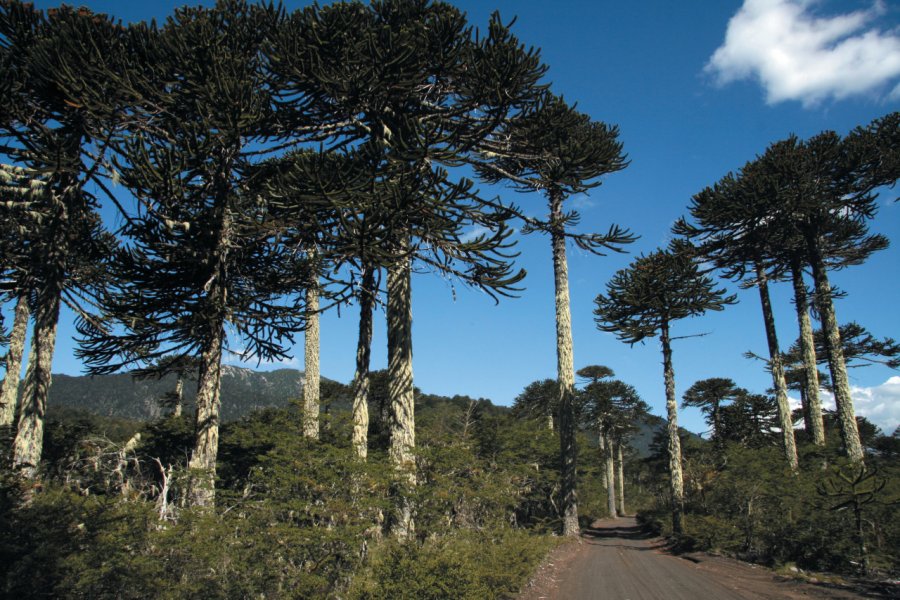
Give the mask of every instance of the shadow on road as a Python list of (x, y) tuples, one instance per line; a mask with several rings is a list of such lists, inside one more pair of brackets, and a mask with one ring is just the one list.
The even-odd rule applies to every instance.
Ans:
[[(607, 522), (601, 522), (582, 531), (582, 538), (590, 544), (610, 546), (614, 545), (625, 547), (632, 550), (645, 551), (656, 550), (666, 545), (652, 533), (638, 525), (626, 524), (618, 524)], [(622, 540), (623, 544), (614, 544), (618, 540)], [(655, 543), (650, 541), (654, 539)]]

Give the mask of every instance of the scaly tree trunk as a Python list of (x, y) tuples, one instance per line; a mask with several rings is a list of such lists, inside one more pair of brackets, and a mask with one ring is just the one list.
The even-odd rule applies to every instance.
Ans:
[(215, 499), (215, 481), (218, 444), (222, 345), (224, 334), (224, 327), (219, 323), (208, 348), (202, 353), (199, 375), (195, 432), (195, 444), (189, 464), (191, 471), (189, 501), (192, 506), (211, 506)]
[(401, 257), (388, 270), (388, 291), (387, 310), (388, 336), (388, 393), (391, 404), (391, 431), (389, 457), (397, 473), (395, 484), (398, 507), (396, 518), (392, 529), (395, 536), (404, 540), (413, 534), (414, 526), (410, 496), (410, 488), (416, 485), (415, 462), (414, 458), (415, 438), (414, 393), (412, 359), (411, 260), (409, 253), (409, 238), (404, 238), (400, 247)]
[(808, 235), (807, 244), (816, 292), (815, 298), (822, 325), (842, 437), (847, 454), (851, 461), (861, 466), (864, 462), (864, 452), (860, 439), (849, 384), (841, 339), (832, 299), (831, 289), (823, 261), (815, 240)]
[(599, 457), (601, 462), (600, 475), (601, 486), (604, 490), (608, 488), (607, 472), (605, 468), (606, 446), (606, 440), (601, 430), (598, 433), (598, 443)]
[(782, 361), (769, 294), (767, 276), (761, 264), (757, 263), (756, 268), (758, 288), (761, 302), (770, 359), (769, 363), (771, 369), (776, 398), (779, 420), (779, 425), (782, 431), (782, 444), (785, 457), (791, 470), (796, 473), (799, 468), (791, 412), (787, 395), (787, 389)]
[(12, 425), (16, 414), (22, 360), (24, 353), (25, 341), (30, 314), (30, 310), (28, 304), (27, 295), (23, 294), (17, 301), (6, 363), (6, 373), (0, 391), (0, 427), (8, 427)]
[(795, 308), (797, 313), (800, 336), (800, 347), (803, 363), (804, 377), (802, 390), (804, 414), (806, 425), (809, 429), (808, 433), (816, 446), (825, 446), (824, 422), (819, 392), (819, 381), (812, 326), (810, 320), (806, 286), (803, 280), (802, 270), (797, 260), (793, 260), (791, 264), (792, 281), (794, 289)]
[(305, 367), (303, 398), (303, 413), (302, 417), (303, 437), (311, 439), (319, 439), (320, 380), (319, 359), (320, 349), (319, 326), (319, 298), (317, 282), (313, 282), (306, 288), (306, 299), (308, 315), (307, 327), (305, 331)]
[(203, 507), (213, 506), (215, 499), (215, 483), (219, 428), (222, 349), (225, 335), (225, 316), (227, 312), (227, 261), (231, 234), (231, 217), (223, 202), (221, 209), (217, 244), (214, 251), (216, 263), (211, 278), (207, 284), (208, 294), (207, 301), (210, 308), (209, 325), (209, 335), (200, 357), (196, 405), (195, 443), (188, 466), (191, 471), (188, 488), (188, 500), (191, 505)]
[(576, 425), (574, 411), (575, 379), (567, 265), (562, 210), (562, 198), (558, 192), (550, 192), (550, 205), (551, 237), (554, 269), (558, 372), (558, 380), (560, 397), (559, 408), (559, 426), (561, 461), (561, 483), (563, 522), (563, 535), (574, 536), (580, 533), (577, 506), (577, 462)]
[(673, 532), (677, 535), (683, 534), (684, 491), (681, 449), (677, 418), (677, 402), (675, 394), (675, 385), (671, 346), (668, 322), (663, 322), (660, 336), (663, 354), (664, 379), (666, 398), (669, 465), (672, 506)]
[(624, 467), (622, 446), (621, 442), (616, 444), (617, 454), (617, 489), (618, 511), (620, 516), (625, 516), (624, 482)]
[(614, 443), (611, 437), (607, 437), (605, 456), (605, 464), (607, 487), (608, 511), (610, 518), (617, 518), (616, 503), (616, 490), (614, 456)]
[(358, 295), (360, 308), (359, 327), (359, 333), (356, 357), (356, 370), (354, 378), (353, 425), (352, 444), (357, 456), (364, 461), (367, 457), (367, 437), (369, 424), (368, 401), (371, 348), (373, 329), (373, 311), (375, 299), (375, 267), (367, 266), (363, 269), (361, 285)]
[(178, 372), (176, 382), (174, 393), (174, 404), (172, 414), (173, 417), (181, 417), (183, 410), (183, 391), (185, 374), (182, 372)]
[(13, 465), (24, 477), (31, 478), (35, 477), (42, 453), (44, 420), (51, 381), (51, 372), (60, 306), (61, 286), (38, 299), (40, 304), (35, 310), (32, 343), (20, 408), (17, 432), (13, 445)]

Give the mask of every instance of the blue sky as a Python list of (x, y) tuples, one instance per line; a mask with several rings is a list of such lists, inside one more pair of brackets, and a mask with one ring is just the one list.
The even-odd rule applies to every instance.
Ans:
[[(597, 258), (570, 247), (569, 259), (576, 368), (592, 364), (606, 364), (623, 380), (634, 385), (656, 414), (664, 414), (661, 356), (656, 340), (632, 348), (595, 329), (592, 316), (593, 300), (614, 272), (640, 254), (667, 243), (671, 224), (684, 213), (691, 196), (791, 133), (806, 138), (828, 128), (842, 134), (900, 107), (900, 6), (879, 2), (763, 0), (676, 3), (658, 0), (637, 2), (514, 0), (470, 0), (451, 2), (467, 12), (473, 25), (483, 25), (495, 8), (506, 19), (517, 17), (514, 30), (524, 43), (541, 49), (553, 89), (597, 120), (617, 125), (631, 164), (586, 195), (568, 200), (582, 214), (581, 231), (604, 231), (615, 222), (642, 236), (625, 254)], [(432, 274), (413, 277), (415, 384), (427, 393), (466, 394), (507, 405), (532, 380), (556, 377), (552, 273), (549, 239), (533, 235), (519, 238), (519, 265), (529, 271), (522, 296), (495, 304), (485, 295), (456, 286)], [(764, 355), (766, 347), (757, 293), (728, 287), (739, 294), (740, 303), (721, 312), (675, 324), (673, 335), (710, 334), (677, 342), (674, 353), (678, 397), (695, 381), (710, 377), (730, 377), (740, 385), (762, 393), (771, 383), (761, 364), (741, 357), (747, 349)], [(856, 320), (878, 336), (900, 337), (897, 302), (900, 297), (900, 203), (893, 203), (897, 189), (883, 193), (872, 230), (887, 235), (895, 245), (864, 264), (833, 275), (833, 282), (850, 295), (836, 304), (840, 322)], [(890, 433), (900, 422), (900, 375), (878, 365), (851, 372), (857, 409)], [(357, 311), (352, 306), (323, 317), (321, 368), (324, 376), (348, 383), (353, 375)], [(165, 17), (178, 2), (133, 2), (85, 1), (84, 5), (129, 21)], [(785, 347), (797, 336), (788, 284), (778, 284), (772, 289), (780, 340)], [(82, 367), (72, 356), (71, 325), (62, 323), (53, 371), (78, 374)], [(482, 186), (482, 190), (518, 203), (537, 216), (546, 212), (543, 197)], [(386, 339), (383, 318), (376, 322), (372, 368), (386, 367)], [(701, 416), (694, 408), (681, 411), (681, 424), (696, 432), (706, 429)], [(288, 366), (302, 368), (302, 337)], [(42, 9), (57, 3), (38, 1)], [(289, 9), (306, 3), (285, 2)]]

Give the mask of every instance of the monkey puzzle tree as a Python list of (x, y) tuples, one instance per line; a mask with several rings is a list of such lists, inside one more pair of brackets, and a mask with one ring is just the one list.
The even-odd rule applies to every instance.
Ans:
[[(649, 407), (643, 401), (632, 386), (618, 380), (602, 380), (604, 371), (612, 375), (612, 371), (606, 367), (596, 366), (579, 370), (579, 375), (584, 377), (584, 373), (589, 373), (593, 381), (578, 393), (579, 412), (583, 427), (595, 431), (598, 435), (606, 476), (609, 515), (616, 518), (617, 514), (624, 514), (624, 486), (622, 458), (622, 447), (625, 443), (630, 432), (634, 430), (634, 423), (648, 412)], [(616, 466), (617, 457), (619, 465), (617, 473)]]
[(259, 7), (237, 0), (219, 2), (214, 8), (178, 9), (159, 32), (147, 35), (148, 55), (153, 57), (154, 78), (146, 86), (140, 121), (118, 145), (120, 179), (136, 198), (137, 207), (122, 229), (127, 241), (114, 264), (115, 283), (103, 294), (101, 305), (109, 324), (98, 327), (81, 321), (82, 345), (80, 352), (95, 373), (111, 372), (133, 362), (145, 363), (172, 354), (199, 356), (199, 369), (195, 443), (188, 466), (192, 469), (190, 503), (203, 506), (213, 503), (218, 442), (220, 367), (227, 346), (226, 327), (231, 328), (244, 344), (242, 357), (283, 358), (293, 333), (302, 327), (304, 314), (299, 299), (289, 296), (307, 274), (306, 259), (277, 241), (281, 225), (246, 176), (254, 146), (274, 136), (271, 103), (261, 52), (280, 13), (272, 6)]
[[(514, 106), (533, 96), (536, 83), (545, 70), (534, 52), (525, 50), (495, 15), (484, 36), (474, 36), (462, 12), (445, 3), (402, 0), (384, 0), (367, 6), (357, 2), (309, 8), (290, 20), (279, 36), (272, 66), (285, 90), (299, 90), (312, 82), (333, 113), (344, 116), (350, 130), (338, 145), (361, 144), (378, 153), (387, 171), (378, 175), (393, 191), (378, 197), (379, 209), (371, 214), (385, 223), (377, 227), (389, 233), (381, 247), (379, 265), (387, 269), (388, 364), (393, 419), (390, 456), (402, 478), (414, 484), (414, 425), (411, 324), (411, 276), (413, 264), (447, 273), (492, 294), (507, 294), (522, 275), (509, 267), (507, 211), (481, 199), (466, 179), (453, 180), (443, 166), (459, 166), (469, 151), (503, 121)], [(488, 233), (464, 242), (465, 233), (474, 228)], [(296, 45), (307, 50), (293, 52)]]
[[(29, 362), (20, 403), (20, 414), (14, 446), (14, 465), (24, 476), (34, 476), (42, 453), (44, 415), (51, 381), (51, 368), (60, 308), (63, 301), (80, 313), (82, 300), (105, 274), (97, 265), (111, 250), (114, 240), (102, 230), (98, 213), (99, 201), (86, 187), (89, 181), (103, 188), (100, 178), (110, 137), (121, 122), (122, 108), (132, 96), (132, 89), (119, 86), (101, 75), (108, 69), (124, 71), (127, 58), (124, 29), (104, 16), (65, 6), (43, 12), (28, 4), (12, 1), (0, 3), (0, 89), (0, 150), (15, 166), (40, 175), (42, 192), (29, 200), (13, 199), (5, 209), (28, 213), (27, 239), (17, 262), (16, 294), (29, 293), (34, 324)], [(5, 215), (4, 225), (14, 222)]]
[(554, 422), (558, 415), (559, 399), (558, 384), (556, 380), (546, 379), (530, 383), (525, 388), (514, 400), (512, 410), (514, 416), (544, 420), (547, 424), (547, 428), (552, 431), (555, 429)]
[(690, 225), (683, 219), (677, 222), (672, 230), (700, 243), (699, 252), (723, 272), (723, 276), (738, 280), (745, 280), (745, 285), (756, 287), (759, 293), (769, 354), (769, 369), (772, 375), (782, 434), (782, 445), (786, 460), (791, 470), (796, 472), (799, 466), (791, 412), (787, 394), (787, 387), (769, 290), (769, 281), (781, 278), (784, 268), (774, 256), (777, 245), (778, 225), (765, 217), (778, 197), (777, 183), (758, 162), (745, 165), (739, 174), (729, 173), (713, 186), (706, 188), (692, 198), (690, 211), (698, 225)]
[(695, 382), (684, 394), (682, 402), (683, 407), (689, 406), (698, 408), (705, 414), (712, 429), (712, 436), (717, 446), (721, 449), (723, 442), (720, 410), (723, 403), (733, 400), (747, 391), (738, 387), (733, 380), (726, 378), (709, 378)]
[(702, 314), (709, 310), (718, 311), (735, 301), (735, 296), (727, 296), (725, 290), (714, 286), (714, 282), (700, 271), (695, 248), (684, 242), (675, 240), (667, 250), (658, 250), (648, 255), (637, 258), (628, 268), (618, 271), (606, 285), (606, 294), (599, 294), (595, 300), (596, 308), (594, 312), (598, 329), (613, 333), (621, 340), (632, 345), (659, 335), (662, 346), (664, 377), (666, 395), (669, 466), (672, 501), (673, 530), (679, 534), (683, 531), (683, 483), (680, 440), (678, 435), (677, 412), (670, 328), (674, 321)]
[[(788, 232), (781, 239), (798, 240), (811, 271), (815, 287), (815, 303), (825, 334), (826, 348), (844, 445), (850, 460), (861, 464), (864, 460), (864, 452), (859, 438), (830, 284), (827, 270), (861, 262), (872, 252), (887, 245), (883, 237), (869, 234), (866, 221), (874, 216), (877, 209), (877, 188), (896, 182), (896, 145), (884, 141), (900, 139), (900, 120), (895, 113), (877, 120), (865, 127), (858, 127), (843, 138), (832, 132), (826, 131), (802, 143), (793, 138), (774, 145), (759, 159), (760, 170), (775, 178), (780, 200), (768, 215)], [(839, 240), (838, 247), (851, 247), (850, 258), (831, 265), (829, 259), (834, 254), (835, 238)]]
[(542, 191), (548, 203), (549, 214), (546, 220), (526, 219), (526, 231), (539, 231), (550, 235), (554, 269), (557, 370), (559, 385), (559, 420), (563, 509), (563, 531), (565, 535), (576, 535), (579, 531), (577, 507), (576, 475), (577, 471), (576, 422), (574, 411), (575, 378), (566, 251), (567, 238), (573, 240), (580, 248), (599, 255), (608, 250), (621, 251), (621, 246), (635, 240), (631, 234), (615, 225), (605, 234), (573, 234), (566, 229), (577, 224), (579, 217), (575, 211), (564, 212), (563, 202), (571, 196), (601, 185), (601, 176), (623, 169), (627, 164), (616, 127), (595, 121), (571, 107), (561, 98), (547, 92), (537, 101), (483, 142), (475, 165), (481, 177), (490, 182), (507, 182), (520, 192)]

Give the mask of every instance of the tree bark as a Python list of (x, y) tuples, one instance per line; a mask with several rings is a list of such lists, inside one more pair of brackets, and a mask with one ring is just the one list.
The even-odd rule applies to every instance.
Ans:
[(51, 370), (56, 338), (61, 296), (61, 285), (50, 286), (48, 293), (42, 294), (35, 311), (32, 342), (20, 408), (17, 432), (13, 445), (13, 465), (24, 476), (28, 478), (35, 477), (42, 453), (44, 420), (51, 381)]
[(617, 469), (617, 490), (618, 510), (619, 516), (625, 516), (624, 481), (624, 466), (622, 446), (621, 442), (616, 444), (618, 462)]
[(13, 325), (6, 362), (6, 373), (0, 391), (0, 427), (7, 427), (12, 425), (16, 415), (22, 361), (24, 353), (26, 333), (30, 316), (30, 312), (26, 293), (18, 298), (15, 309)]
[(215, 483), (219, 425), (220, 393), (222, 344), (224, 335), (223, 324), (219, 323), (215, 329), (209, 345), (202, 354), (199, 375), (195, 432), (195, 444), (189, 464), (191, 470), (189, 500), (192, 506), (211, 506), (215, 499)]
[(371, 348), (373, 329), (373, 311), (375, 299), (375, 267), (367, 266), (363, 269), (361, 285), (358, 295), (360, 308), (359, 327), (359, 333), (356, 357), (356, 370), (354, 378), (353, 425), (352, 444), (357, 456), (364, 461), (367, 457), (367, 437), (369, 424), (368, 401)]
[(806, 286), (803, 280), (802, 270), (797, 260), (793, 260), (791, 264), (792, 281), (794, 289), (795, 308), (797, 313), (800, 336), (800, 348), (803, 362), (804, 378), (803, 385), (804, 415), (807, 421), (808, 433), (816, 446), (825, 446), (824, 422), (819, 392), (819, 381), (812, 326), (810, 320)]
[(611, 518), (617, 518), (618, 516), (616, 508), (617, 504), (614, 458), (614, 444), (612, 438), (607, 438), (605, 457), (605, 465), (607, 485), (608, 513)]
[(841, 339), (831, 293), (831, 288), (823, 261), (815, 240), (811, 236), (807, 236), (807, 244), (816, 292), (816, 303), (821, 319), (841, 433), (847, 454), (851, 461), (859, 465), (864, 464), (864, 452), (860, 439), (849, 384)]
[(388, 336), (388, 393), (391, 404), (391, 430), (389, 457), (397, 474), (395, 485), (398, 502), (398, 509), (392, 531), (397, 538), (406, 539), (414, 533), (414, 526), (409, 489), (416, 485), (415, 462), (414, 458), (415, 438), (414, 393), (412, 359), (411, 260), (408, 253), (410, 240), (406, 237), (400, 247), (401, 257), (388, 268), (388, 291), (387, 310)]
[(319, 358), (320, 343), (319, 330), (319, 298), (317, 282), (313, 282), (306, 288), (306, 299), (308, 315), (307, 326), (305, 332), (305, 355), (304, 366), (303, 413), (302, 418), (303, 434), (305, 438), (319, 440), (320, 379)]
[(606, 447), (606, 440), (601, 430), (598, 433), (598, 443), (599, 457), (601, 461), (600, 474), (601, 487), (604, 489), (608, 489), (607, 471), (605, 467)]
[(178, 372), (176, 382), (174, 393), (174, 404), (172, 414), (173, 417), (181, 417), (183, 410), (183, 391), (185, 374), (182, 372)]
[(661, 340), (663, 355), (664, 378), (666, 397), (668, 443), (670, 482), (670, 486), (672, 498), (672, 514), (673, 532), (677, 535), (683, 534), (684, 491), (681, 449), (677, 418), (677, 403), (675, 392), (674, 372), (668, 322), (664, 322), (661, 329)]
[(563, 229), (562, 198), (558, 192), (550, 192), (550, 205), (551, 236), (554, 271), (557, 342), (558, 378), (560, 398), (559, 407), (559, 426), (562, 482), (561, 482), (563, 522), (563, 535), (574, 536), (580, 533), (577, 506), (577, 460), (576, 427), (574, 411), (575, 377), (565, 238)]
[(758, 288), (761, 302), (770, 359), (770, 365), (775, 392), (779, 419), (779, 425), (782, 431), (782, 444), (785, 457), (792, 472), (797, 472), (799, 468), (791, 412), (788, 400), (782, 360), (780, 352), (768, 288), (767, 274), (761, 264), (757, 263), (756, 268)]

